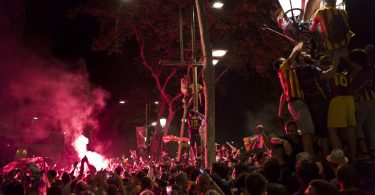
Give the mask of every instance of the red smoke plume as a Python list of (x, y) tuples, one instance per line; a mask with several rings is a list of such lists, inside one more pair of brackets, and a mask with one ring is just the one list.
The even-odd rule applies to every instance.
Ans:
[[(98, 123), (96, 119), (96, 115), (105, 105), (105, 100), (108, 96), (107, 92), (100, 88), (93, 88), (90, 84), (83, 59), (73, 63), (65, 63), (52, 57), (43, 55), (26, 48), (10, 36), (1, 36), (0, 43), (0, 135), (15, 140), (15, 145), (28, 148), (34, 155), (44, 155), (51, 156), (60, 160), (74, 159), (83, 155), (78, 151), (74, 152), (72, 146), (77, 139), (84, 134), (93, 142), (98, 128)], [(57, 157), (65, 153), (61, 158)]]

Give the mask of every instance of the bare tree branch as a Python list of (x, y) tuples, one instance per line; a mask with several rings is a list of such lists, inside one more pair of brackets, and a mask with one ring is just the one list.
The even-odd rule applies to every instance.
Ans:
[(176, 96), (171, 99), (171, 103), (172, 103), (182, 96), (183, 96), (183, 94), (181, 91), (180, 93), (176, 95)]
[(170, 80), (176, 73), (178, 69), (176, 66), (173, 70), (168, 76), (164, 82), (164, 84), (162, 90), (164, 91), (168, 84)]
[(222, 78), (227, 71), (228, 73), (229, 68), (227, 67), (226, 67), (215, 80), (215, 85), (221, 78), (221, 76)]
[(142, 37), (142, 34), (135, 28), (134, 27), (135, 34), (136, 32), (137, 41), (140, 47), (140, 54), (142, 61), (143, 65), (148, 69), (154, 79), (158, 89), (162, 97), (166, 102), (168, 104), (170, 104), (170, 100), (164, 91), (160, 83), (160, 80), (158, 76), (147, 61), (147, 60), (144, 53), (144, 41)]

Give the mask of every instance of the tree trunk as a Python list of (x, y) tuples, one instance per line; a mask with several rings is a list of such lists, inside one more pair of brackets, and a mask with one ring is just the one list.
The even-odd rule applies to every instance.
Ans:
[(165, 131), (163, 136), (168, 134), (169, 130), (170, 127), (173, 120), (175, 116), (175, 112), (174, 111), (171, 107), (173, 106), (171, 104), (168, 109), (168, 114), (165, 129), (164, 127), (164, 131)]
[(203, 0), (195, 0), (197, 11), (199, 25), (200, 37), (204, 59), (203, 76), (204, 87), (205, 103), (205, 139), (204, 148), (205, 146), (205, 164), (206, 168), (210, 168), (215, 159), (216, 154), (215, 153), (215, 100), (215, 81), (214, 68), (212, 62), (212, 50), (210, 42), (206, 19), (206, 15)]

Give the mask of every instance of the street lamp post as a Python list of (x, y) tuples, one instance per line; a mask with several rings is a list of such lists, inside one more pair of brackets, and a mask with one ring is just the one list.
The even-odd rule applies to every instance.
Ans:
[(145, 107), (145, 143), (146, 147), (148, 146), (150, 133), (149, 132), (149, 111), (150, 103), (148, 102), (146, 102)]
[[(149, 145), (150, 139), (150, 126), (151, 126), (155, 127), (157, 123), (155, 122), (150, 123), (150, 108), (151, 104), (158, 105), (161, 103), (158, 101), (151, 101), (147, 100), (145, 101), (130, 101), (131, 104), (132, 103), (140, 103), (145, 104), (145, 119), (144, 124), (145, 136), (144, 134), (145, 145), (146, 147)], [(120, 100), (117, 102), (121, 105), (128, 104), (129, 102), (128, 102), (125, 100)]]
[(164, 129), (166, 125), (166, 118), (162, 117), (164, 118), (160, 118), (159, 121), (161, 127), (162, 127), (160, 138), (161, 139), (160, 142), (160, 146), (162, 152), (164, 148), (163, 145), (164, 147), (163, 141), (163, 137), (165, 133), (164, 132), (165, 130)]
[(159, 101), (147, 101), (146, 99), (145, 106), (145, 142), (146, 148), (149, 144), (150, 140), (150, 126), (154, 126), (157, 124), (153, 123), (151, 125), (150, 120), (150, 108), (151, 104), (158, 105), (159, 105)]

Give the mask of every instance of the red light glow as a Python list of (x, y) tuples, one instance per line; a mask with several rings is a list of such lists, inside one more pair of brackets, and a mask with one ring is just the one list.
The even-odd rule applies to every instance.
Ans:
[(92, 164), (98, 170), (102, 169), (107, 167), (109, 163), (107, 159), (103, 156), (95, 152), (89, 151), (87, 151), (87, 145), (89, 142), (88, 138), (82, 135), (81, 135), (74, 141), (73, 145), (75, 149), (78, 154), (79, 158), (81, 159), (86, 155), (90, 164)]

